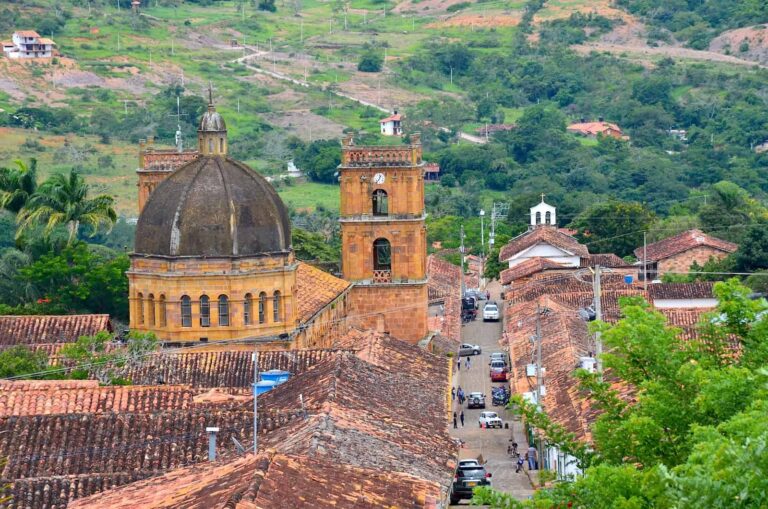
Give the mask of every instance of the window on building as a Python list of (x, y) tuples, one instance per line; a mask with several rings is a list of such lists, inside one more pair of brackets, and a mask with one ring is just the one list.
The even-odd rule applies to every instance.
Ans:
[(139, 324), (144, 324), (144, 301), (142, 293), (138, 293), (136, 298), (137, 322)]
[(265, 292), (261, 292), (259, 296), (259, 310), (258, 308), (259, 316), (259, 323), (262, 324), (266, 321), (265, 317), (267, 300), (267, 296)]
[(552, 224), (552, 222), (551, 215), (552, 217), (551, 211), (547, 211), (545, 214), (545, 224)]
[(535, 221), (536, 225), (542, 224), (541, 223), (541, 212), (539, 211), (537, 211), (535, 217)]
[(223, 154), (224, 152), (224, 140), (225, 139), (221, 138), (219, 140), (219, 152)]
[(252, 294), (246, 293), (244, 300), (244, 314), (243, 312), (244, 320), (244, 325), (251, 325), (252, 317), (251, 318), (252, 310)]
[(149, 326), (155, 326), (155, 308), (154, 297), (153, 293), (148, 295), (147, 310), (147, 318)]
[(276, 323), (280, 322), (281, 312), (281, 296), (279, 291), (275, 291), (273, 295), (273, 321)]
[(220, 295), (218, 299), (219, 326), (229, 326), (229, 306), (228, 297), (225, 295)]
[(211, 153), (211, 155), (214, 151), (214, 140), (211, 138), (209, 138), (208, 143), (209, 153)]
[(374, 270), (391, 270), (391, 248), (390, 243), (387, 239), (379, 238), (374, 241), (373, 246), (373, 252)]
[(191, 300), (189, 296), (185, 295), (181, 297), (181, 323), (182, 327), (192, 327), (192, 313)]
[(203, 327), (210, 327), (210, 301), (208, 296), (204, 295), (200, 297), (200, 325)]
[(167, 315), (166, 300), (165, 296), (161, 294), (159, 298), (159, 326), (164, 327), (167, 325)]
[(373, 192), (372, 199), (372, 205), (373, 215), (380, 216), (384, 216), (388, 215), (388, 197), (386, 191), (379, 189)]

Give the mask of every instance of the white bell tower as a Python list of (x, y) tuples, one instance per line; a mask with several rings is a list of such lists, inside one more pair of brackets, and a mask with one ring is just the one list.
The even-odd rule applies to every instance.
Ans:
[(544, 202), (544, 194), (542, 193), (540, 203), (530, 209), (530, 227), (531, 229), (543, 226), (557, 226), (556, 215), (556, 208)]

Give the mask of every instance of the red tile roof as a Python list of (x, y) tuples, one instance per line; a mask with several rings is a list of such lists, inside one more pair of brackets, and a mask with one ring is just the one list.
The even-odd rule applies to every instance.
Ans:
[(444, 308), (443, 316), (437, 316), (429, 317), (428, 322), (429, 330), (439, 332), (444, 337), (459, 341), (461, 325), (460, 319), (461, 305), (460, 301), (461, 287), (461, 269), (434, 254), (427, 257), (428, 293), (430, 301), (442, 300)]
[(530, 276), (530, 275), (550, 269), (569, 269), (569, 267), (546, 258), (539, 257), (535, 257), (526, 260), (510, 268), (503, 270), (500, 274), (501, 285), (509, 285), (512, 281)]
[(402, 119), (402, 115), (400, 114), (394, 114), (390, 116), (381, 120), (380, 119), (380, 123), (391, 122), (401, 121)]
[[(700, 246), (709, 247), (727, 253), (733, 253), (738, 249), (738, 245), (706, 234), (698, 229), (693, 229), (648, 245), (645, 247), (645, 255), (648, 261), (659, 261)], [(644, 249), (642, 246), (635, 249), (634, 254), (641, 261), (644, 255)]]
[(73, 509), (99, 508), (108, 507), (115, 509), (157, 509), (166, 508), (209, 509), (226, 507), (232, 509), (400, 509), (433, 509), (442, 493), (436, 484), (407, 475), (338, 464), (328, 459), (279, 454), (270, 451), (256, 456), (249, 456), (225, 463), (214, 463), (177, 470), (158, 478), (139, 482), (101, 495), (79, 500), (69, 506)]
[(591, 254), (587, 257), (581, 259), (581, 267), (594, 267), (598, 265), (605, 268), (617, 268), (632, 267), (633, 265), (624, 261), (623, 259), (616, 255), (611, 253), (606, 254)]
[(651, 303), (656, 300), (677, 300), (700, 299), (714, 299), (715, 296), (713, 292), (714, 282), (694, 282), (690, 283), (653, 283), (648, 285), (648, 293)]
[(19, 30), (21, 31), (16, 31), (15, 34), (21, 37), (32, 37), (39, 38), (40, 36), (36, 31), (32, 30)]
[(108, 314), (89, 314), (87, 315), (70, 315), (0, 316), (0, 345), (6, 345), (74, 342), (81, 336), (95, 334), (102, 331), (113, 331)]
[(25, 382), (5, 382), (0, 385), (0, 417), (12, 416), (84, 413), (124, 412), (146, 412), (150, 411), (191, 408), (192, 404), (192, 391), (189, 387), (177, 386), (152, 387), (148, 386), (117, 386), (103, 387), (81, 386), (71, 387), (66, 380), (62, 384), (57, 381)]
[(548, 244), (570, 253), (576, 256), (585, 257), (589, 255), (587, 247), (581, 244), (573, 237), (560, 231), (553, 227), (541, 226), (528, 231), (509, 241), (502, 249), (499, 256), (499, 260), (503, 262), (508, 260), (515, 255), (529, 248), (538, 244)]
[(595, 136), (599, 134), (604, 134), (610, 131), (622, 132), (617, 124), (600, 121), (598, 122), (593, 122), (575, 123), (568, 126), (566, 130), (590, 136)]
[(296, 294), (298, 309), (298, 318), (303, 322), (308, 320), (339, 296), (350, 287), (350, 283), (305, 263), (299, 262), (296, 274), (297, 289)]

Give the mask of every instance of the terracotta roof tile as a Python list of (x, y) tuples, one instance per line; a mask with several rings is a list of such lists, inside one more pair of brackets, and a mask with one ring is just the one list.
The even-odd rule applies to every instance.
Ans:
[(335, 277), (308, 264), (300, 262), (296, 272), (298, 316), (303, 323), (308, 320), (339, 296), (350, 286), (349, 282)]
[(530, 275), (550, 269), (569, 269), (569, 267), (546, 258), (539, 257), (535, 257), (526, 260), (510, 268), (503, 270), (500, 275), (501, 285), (509, 285), (512, 281), (530, 276)]
[(21, 37), (32, 37), (39, 38), (40, 36), (36, 31), (32, 30), (21, 30), (19, 31), (14, 32)]
[(89, 314), (87, 315), (62, 315), (0, 316), (0, 345), (4, 345), (75, 342), (82, 335), (94, 335), (101, 331), (113, 331), (108, 314)]
[(713, 291), (714, 282), (694, 282), (690, 283), (656, 283), (648, 285), (648, 292), (650, 301), (672, 299), (676, 300), (697, 299), (711, 299), (715, 298)]
[(581, 267), (594, 267), (598, 265), (605, 268), (615, 268), (632, 267), (632, 264), (627, 263), (623, 259), (616, 255), (611, 253), (606, 254), (591, 254), (587, 257), (581, 259)]
[[(726, 253), (733, 253), (738, 249), (738, 245), (706, 234), (698, 229), (692, 229), (654, 243), (647, 245), (645, 251), (645, 255), (649, 261), (658, 261), (686, 251), (699, 246), (704, 246), (713, 248)], [(643, 246), (636, 248), (634, 253), (637, 258), (642, 260), (644, 253)]]
[(402, 119), (402, 115), (400, 114), (394, 114), (386, 118), (380, 120), (380, 123), (383, 123), (393, 121), (401, 121)]
[(589, 255), (587, 247), (581, 244), (573, 237), (560, 231), (555, 227), (540, 226), (524, 233), (512, 239), (502, 248), (498, 259), (503, 262), (508, 260), (513, 256), (529, 248), (538, 244), (549, 244), (580, 257), (586, 257)]
[(439, 332), (444, 337), (459, 342), (461, 323), (461, 303), (460, 299), (461, 291), (461, 268), (456, 266), (433, 254), (427, 257), (428, 292), (430, 301), (437, 301), (442, 300), (444, 308), (443, 316), (429, 317), (428, 322), (429, 330)]
[(567, 126), (567, 130), (573, 132), (577, 132), (582, 134), (596, 136), (594, 135), (603, 134), (611, 130), (617, 131), (621, 134), (621, 130), (617, 124), (600, 121), (598, 122), (591, 122), (575, 123)]
[(229, 462), (203, 465), (178, 470), (157, 478), (139, 482), (99, 496), (82, 499), (70, 505), (71, 509), (79, 509), (109, 507), (115, 509), (155, 509), (168, 508), (211, 509), (227, 507), (233, 509), (386, 509), (397, 508), (418, 509), (431, 507), (442, 494), (436, 484), (407, 475), (337, 464), (325, 458), (313, 458), (269, 452), (255, 456), (250, 456)]

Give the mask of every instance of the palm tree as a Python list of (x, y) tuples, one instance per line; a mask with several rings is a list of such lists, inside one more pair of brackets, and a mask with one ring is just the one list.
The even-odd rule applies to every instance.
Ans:
[(117, 215), (113, 208), (114, 198), (108, 195), (100, 195), (93, 198), (88, 198), (89, 187), (84, 180), (75, 170), (71, 170), (69, 175), (55, 174), (43, 183), (18, 214), (17, 219), (19, 225), (16, 235), (17, 239), (34, 226), (38, 224), (45, 224), (45, 234), (49, 235), (58, 225), (66, 225), (69, 233), (68, 245), (76, 239), (81, 225), (91, 226), (94, 235), (101, 226), (106, 226), (109, 232), (116, 221)]
[(36, 178), (37, 160), (32, 158), (28, 167), (22, 160), (14, 160), (16, 168), (0, 168), (0, 208), (8, 210), (14, 213), (18, 213), (26, 204), (30, 198), (37, 190), (37, 182)]

